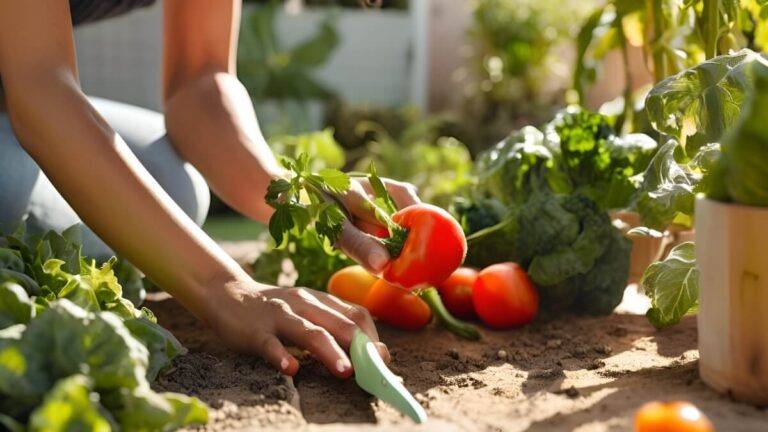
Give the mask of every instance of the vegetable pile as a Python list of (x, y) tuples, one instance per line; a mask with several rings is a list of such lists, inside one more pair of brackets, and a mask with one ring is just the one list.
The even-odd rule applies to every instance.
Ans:
[[(41, 237), (25, 234), (22, 229), (14, 234), (0, 239), (0, 424), (11, 431), (90, 430), (174, 430), (186, 425), (207, 422), (207, 407), (198, 399), (174, 393), (155, 393), (149, 385), (184, 349), (172, 334), (158, 325), (152, 312), (145, 308), (138, 309), (122, 296), (123, 289), (115, 274), (131, 272), (114, 258), (99, 266), (82, 256), (77, 241), (78, 231), (71, 229), (61, 234), (50, 232)], [(128, 281), (132, 284), (142, 283), (135, 273)]]
[(569, 107), (541, 130), (529, 126), (513, 133), (504, 141), (480, 156), (477, 163), (478, 183), (470, 197), (456, 201), (454, 210), (468, 235), (467, 264), (480, 267), (507, 261), (516, 262), (524, 268), (540, 293), (542, 309), (550, 314), (569, 310), (594, 314), (608, 314), (620, 303), (628, 276), (631, 244), (612, 224), (606, 210), (631, 207), (642, 181), (642, 174), (656, 151), (656, 142), (643, 134), (618, 136), (611, 126), (608, 117)]

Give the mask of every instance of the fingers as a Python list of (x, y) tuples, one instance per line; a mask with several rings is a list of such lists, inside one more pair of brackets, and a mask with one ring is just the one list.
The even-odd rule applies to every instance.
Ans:
[[(401, 209), (408, 206), (420, 203), (421, 201), (418, 196), (417, 189), (413, 184), (407, 183), (385, 178), (383, 181), (387, 190), (392, 197), (398, 209)], [(370, 183), (367, 179), (361, 179), (360, 184), (365, 192), (369, 195), (374, 195), (373, 189)]]
[(420, 203), (422, 201), (418, 198), (416, 187), (411, 184), (388, 179), (385, 179), (384, 182), (397, 207), (399, 209)]
[(254, 346), (257, 353), (283, 374), (293, 376), (298, 372), (299, 364), (295, 357), (290, 354), (276, 336), (268, 334), (258, 334)]
[(288, 340), (300, 347), (309, 351), (328, 368), (331, 373), (336, 376), (342, 378), (346, 378), (350, 376), (352, 372), (352, 365), (347, 355), (328, 331), (306, 319), (298, 316), (293, 315), (284, 319), (276, 326), (280, 337)]
[(362, 232), (348, 220), (343, 221), (343, 231), (336, 245), (347, 255), (365, 268), (371, 273), (378, 274), (383, 271), (390, 259), (389, 253), (379, 240)]
[[(338, 312), (343, 316), (355, 323), (375, 344), (378, 351), (385, 363), (389, 363), (391, 359), (389, 351), (385, 344), (379, 342), (379, 338), (378, 333), (370, 313), (364, 308), (360, 306), (348, 304), (334, 296), (325, 293), (310, 290), (309, 293), (317, 298), (322, 303)], [(354, 331), (354, 327), (351, 334), (349, 335), (350, 341)]]
[(362, 184), (358, 182), (352, 182), (350, 189), (344, 196), (344, 202), (346, 207), (357, 221), (370, 223), (371, 224), (381, 224), (376, 218), (374, 209), (375, 205), (370, 198), (368, 193)]

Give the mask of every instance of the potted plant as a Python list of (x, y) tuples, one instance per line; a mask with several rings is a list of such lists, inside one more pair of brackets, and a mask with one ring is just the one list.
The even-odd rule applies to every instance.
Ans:
[(696, 200), (696, 255), (700, 277), (700, 308), (698, 318), (699, 329), (700, 373), (703, 380), (716, 390), (728, 393), (740, 400), (761, 405), (768, 404), (768, 318), (765, 312), (768, 308), (768, 180), (768, 128), (765, 123), (768, 116), (768, 61), (758, 56), (749, 68), (754, 80), (755, 90), (750, 96), (737, 123), (721, 141), (722, 151), (712, 175), (710, 191)]

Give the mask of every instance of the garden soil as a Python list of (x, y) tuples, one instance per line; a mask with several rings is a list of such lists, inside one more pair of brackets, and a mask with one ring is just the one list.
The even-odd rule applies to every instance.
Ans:
[[(176, 360), (173, 369), (153, 385), (158, 389), (196, 395), (211, 407), (209, 424), (194, 430), (217, 431), (616, 431), (631, 431), (634, 411), (647, 400), (689, 400), (701, 408), (713, 421), (718, 432), (768, 431), (768, 410), (737, 403), (708, 389), (697, 376), (696, 319), (688, 316), (680, 325), (659, 332), (641, 315), (619, 314), (598, 318), (569, 316), (511, 331), (482, 330), (481, 342), (464, 341), (434, 325), (420, 332), (404, 332), (379, 323), (380, 338), (389, 346), (393, 359), (390, 366), (429, 413), (430, 420), (420, 427), (357, 387), (353, 380), (334, 379), (311, 355), (301, 355), (301, 371), (291, 379), (277, 374), (263, 359), (231, 352), (170, 297), (156, 296), (147, 302), (161, 324), (172, 331), (190, 351)], [(250, 245), (228, 245), (228, 250), (242, 262), (250, 258)]]

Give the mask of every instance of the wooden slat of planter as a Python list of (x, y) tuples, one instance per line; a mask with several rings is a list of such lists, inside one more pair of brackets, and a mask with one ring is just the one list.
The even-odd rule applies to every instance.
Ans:
[(696, 249), (697, 261), (700, 272), (701, 306), (698, 318), (699, 328), (700, 370), (703, 380), (718, 391), (731, 393), (736, 398), (747, 402), (764, 405), (768, 403), (768, 210), (721, 203), (699, 199), (696, 208), (696, 226), (697, 236)]

